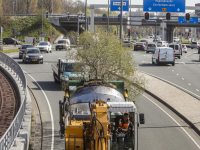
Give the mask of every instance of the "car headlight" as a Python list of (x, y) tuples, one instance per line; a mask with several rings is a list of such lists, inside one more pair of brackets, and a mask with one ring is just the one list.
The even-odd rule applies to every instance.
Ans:
[(43, 58), (42, 54), (40, 57), (39, 55), (39, 58)]
[(26, 54), (26, 58), (29, 58), (28, 54), (27, 56)]

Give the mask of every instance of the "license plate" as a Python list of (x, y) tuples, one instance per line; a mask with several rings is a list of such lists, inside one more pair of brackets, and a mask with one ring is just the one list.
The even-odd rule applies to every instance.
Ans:
[(140, 47), (142, 46), (137, 46)]
[(39, 61), (37, 59), (33, 59), (32, 61)]
[(43, 50), (45, 49), (41, 49), (39, 50)]
[(167, 60), (164, 58), (162, 58), (162, 60)]
[(63, 47), (58, 47), (61, 48)]

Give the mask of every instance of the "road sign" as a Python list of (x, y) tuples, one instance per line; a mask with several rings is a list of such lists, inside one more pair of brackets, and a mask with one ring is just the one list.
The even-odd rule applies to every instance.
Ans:
[(147, 23), (155, 23), (157, 21), (153, 20), (148, 20)]
[(181, 13), (185, 13), (185, 0), (143, 0), (143, 11), (148, 12), (172, 12)]
[[(121, 11), (121, 0), (110, 0), (110, 11)], [(129, 0), (123, 0), (123, 11), (129, 11)]]
[(198, 24), (198, 18), (196, 17), (191, 17), (189, 21), (187, 21), (186, 22), (185, 17), (178, 17), (178, 23), (182, 24), (180, 23), (187, 24)]

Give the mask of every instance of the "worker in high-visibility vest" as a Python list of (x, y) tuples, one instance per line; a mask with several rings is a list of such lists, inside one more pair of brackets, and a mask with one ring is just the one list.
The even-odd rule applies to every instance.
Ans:
[(124, 142), (124, 146), (126, 147), (129, 137), (130, 137), (129, 128), (132, 128), (132, 131), (134, 131), (134, 129), (133, 125), (129, 119), (128, 113), (125, 113), (123, 116), (123, 118), (119, 120), (119, 123), (118, 132), (121, 131), (123, 133), (125, 133)]

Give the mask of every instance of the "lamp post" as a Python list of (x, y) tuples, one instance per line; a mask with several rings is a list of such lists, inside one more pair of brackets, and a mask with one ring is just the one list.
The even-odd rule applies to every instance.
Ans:
[(15, 34), (14, 32), (15, 36), (15, 42), (14, 46), (16, 47), (16, 17), (17, 5), (17, 0), (16, 0), (15, 4), (16, 2), (15, 15)]
[(14, 10), (14, 6), (15, 2), (13, 2), (13, 16), (15, 15), (14, 12), (15, 14)]
[(52, 16), (53, 14), (53, 0), (52, 1)]
[(85, 32), (87, 29), (87, 0), (85, 0)]
[(43, 33), (43, 0), (42, 1), (42, 35)]
[(77, 45), (79, 45), (79, 14), (78, 12), (77, 19), (78, 17), (77, 22), (78, 20), (77, 25)]
[(107, 32), (109, 32), (109, 1), (111, 0), (108, 0), (108, 21)]

